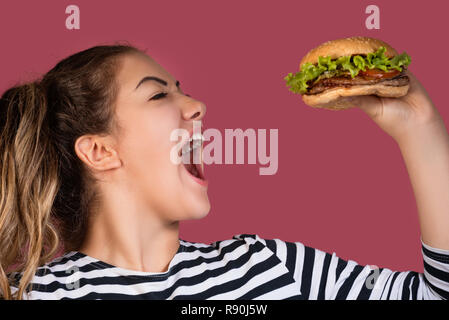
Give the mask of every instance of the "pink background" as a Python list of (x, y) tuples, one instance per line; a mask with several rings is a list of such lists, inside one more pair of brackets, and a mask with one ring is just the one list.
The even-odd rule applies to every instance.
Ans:
[[(395, 270), (423, 271), (420, 247), (420, 233), (416, 204), (405, 166), (397, 145), (359, 109), (337, 112), (313, 109), (304, 105), (299, 96), (288, 91), (283, 78), (287, 73), (297, 71), (299, 61), (308, 50), (327, 40), (356, 35), (377, 37), (388, 42), (400, 52), (405, 50), (412, 58), (410, 69), (425, 86), (448, 126), (449, 112), (447, 107), (445, 82), (441, 74), (436, 71), (449, 51), (449, 43), (443, 39), (448, 30), (446, 2), (377, 1), (381, 11), (380, 30), (366, 30), (365, 25), (365, 8), (373, 1), (212, 1), (208, 0), (158, 1), (42, 1), (4, 0), (0, 7), (1, 69), (0, 92), (18, 81), (31, 80), (50, 69), (60, 59), (91, 46), (117, 40), (126, 40), (144, 49), (180, 81), (185, 92), (205, 102), (208, 108), (205, 124), (224, 132), (225, 128), (279, 129), (279, 169), (275, 176), (259, 176), (258, 165), (213, 165), (208, 167), (206, 173), (210, 180), (209, 193), (212, 204), (211, 212), (205, 219), (182, 222), (180, 238), (205, 243), (228, 238), (237, 233), (256, 233), (263, 237), (302, 242), (307, 245), (365, 264), (373, 264)], [(70, 31), (65, 28), (65, 7), (71, 4), (79, 5), (81, 12), (81, 29)]]

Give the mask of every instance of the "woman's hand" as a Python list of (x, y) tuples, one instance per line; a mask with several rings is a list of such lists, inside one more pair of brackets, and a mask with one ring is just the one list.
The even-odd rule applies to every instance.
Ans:
[(441, 117), (438, 111), (435, 107), (424, 88), (411, 72), (407, 69), (406, 73), (409, 77), (410, 81), (410, 87), (407, 95), (400, 98), (388, 98), (375, 96), (375, 95), (351, 97), (349, 100), (357, 107), (361, 109), (383, 130), (398, 142), (406, 135), (422, 125), (430, 124), (436, 121), (441, 121)]

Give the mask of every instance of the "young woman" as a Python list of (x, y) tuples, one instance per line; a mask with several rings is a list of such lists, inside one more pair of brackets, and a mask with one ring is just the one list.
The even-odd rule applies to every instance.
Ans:
[[(118, 44), (93, 47), (64, 59), (38, 81), (18, 85), (5, 91), (0, 100), (1, 207), (0, 212), (0, 292), (3, 299), (335, 299), (448, 299), (449, 292), (449, 137), (441, 117), (423, 88), (410, 72), (411, 86), (408, 95), (400, 99), (388, 99), (371, 96), (353, 98), (354, 105), (363, 110), (398, 143), (409, 173), (418, 205), (425, 272), (395, 272), (388, 269), (376, 269), (294, 242), (262, 238), (255, 234), (238, 234), (229, 239), (208, 244), (196, 243), (179, 239), (179, 220), (203, 218), (211, 207), (207, 195), (207, 182), (190, 174), (185, 165), (170, 162), (170, 152), (177, 142), (169, 140), (172, 131), (179, 128), (192, 132), (192, 122), (203, 119), (206, 109), (203, 103), (183, 93), (176, 79), (146, 54), (133, 46)], [(57, 255), (59, 248), (64, 248), (61, 257)]]

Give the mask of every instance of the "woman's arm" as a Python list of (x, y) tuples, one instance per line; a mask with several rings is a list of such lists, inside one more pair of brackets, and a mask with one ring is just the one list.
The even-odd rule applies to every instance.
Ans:
[(384, 268), (377, 269), (370, 266), (362, 266), (351, 260), (346, 261), (338, 257), (335, 253), (331, 254), (306, 246), (299, 242), (286, 242), (279, 239), (260, 239), (284, 264), (298, 284), (298, 289), (306, 299), (426, 299), (449, 299), (449, 137), (442, 118), (422, 86), (409, 70), (410, 88), (408, 94), (401, 98), (382, 98), (375, 96), (364, 96), (347, 98), (360, 108), (388, 134), (397, 142), (404, 158), (416, 198), (421, 228), (421, 236), (424, 270), (423, 274), (413, 271), (394, 271)]
[(410, 88), (408, 94), (401, 98), (381, 98), (374, 96), (353, 97), (353, 103), (364, 111), (388, 134), (398, 143), (408, 171), (416, 199), (421, 229), (422, 241), (432, 247), (449, 250), (449, 136), (443, 120), (423, 87), (411, 72), (407, 71), (410, 81)]
[[(410, 79), (410, 88), (408, 94), (401, 98), (382, 98), (375, 96), (361, 96), (348, 98), (356, 107), (360, 107), (383, 130), (397, 142), (406, 164), (415, 195), (419, 214), (424, 270), (423, 274), (412, 271), (393, 271), (385, 268), (374, 269), (369, 266), (362, 266), (351, 260), (346, 261), (336, 256), (298, 243), (290, 243), (279, 240), (267, 240), (267, 245), (285, 262), (295, 260), (294, 267), (290, 264), (294, 277), (300, 284), (302, 294), (311, 299), (449, 299), (449, 136), (443, 120), (423, 87), (410, 71), (406, 71)], [(372, 284), (375, 279), (374, 288)]]
[(433, 247), (449, 250), (449, 137), (441, 117), (437, 117), (433, 122), (428, 122), (414, 128), (414, 129), (403, 136), (397, 141), (406, 165), (416, 199), (421, 229), (421, 233), (422, 241), (426, 244)]

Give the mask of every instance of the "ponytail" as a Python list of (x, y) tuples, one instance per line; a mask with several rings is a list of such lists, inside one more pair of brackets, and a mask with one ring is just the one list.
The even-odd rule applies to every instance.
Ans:
[(29, 286), (38, 266), (47, 261), (57, 252), (59, 245), (59, 238), (54, 224), (51, 220), (52, 205), (59, 189), (58, 172), (58, 155), (52, 142), (49, 115), (45, 90), (39, 82), (31, 82), (8, 89), (0, 99), (0, 299), (22, 299), (24, 293), (29, 290)]

